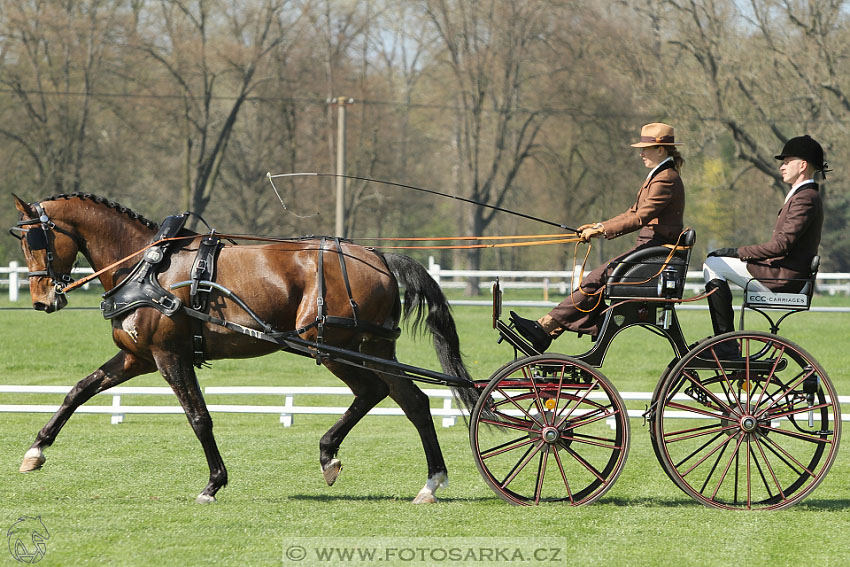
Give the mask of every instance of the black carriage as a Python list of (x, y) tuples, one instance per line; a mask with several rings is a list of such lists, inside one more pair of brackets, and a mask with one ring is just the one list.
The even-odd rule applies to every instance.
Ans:
[[(476, 384), (483, 392), (470, 420), (470, 442), (479, 469), (486, 482), (502, 499), (515, 504), (531, 505), (553, 501), (579, 505), (594, 502), (611, 488), (625, 466), (630, 440), (629, 416), (646, 418), (656, 457), (670, 479), (686, 493), (706, 506), (729, 509), (777, 509), (791, 506), (809, 495), (825, 477), (835, 459), (840, 438), (841, 416), (837, 394), (823, 367), (801, 347), (778, 335), (780, 324), (788, 315), (810, 309), (818, 263), (816, 258), (802, 292), (794, 294), (761, 293), (745, 290), (740, 330), (687, 345), (674, 308), (682, 299), (694, 233), (687, 231), (680, 246), (647, 248), (635, 252), (615, 266), (604, 293), (610, 304), (597, 340), (589, 351), (575, 356), (538, 352), (501, 319), (501, 291), (494, 286), (493, 326), (514, 349), (516, 359), (496, 371), (487, 382)], [(610, 380), (599, 369), (615, 336), (632, 325), (643, 327), (668, 339), (675, 356), (660, 377), (646, 411), (629, 410)], [(770, 321), (770, 332), (748, 331), (742, 327), (746, 310), (758, 312)], [(742, 356), (726, 361), (714, 352), (722, 343), (737, 343)], [(776, 321), (771, 314), (784, 312)]]

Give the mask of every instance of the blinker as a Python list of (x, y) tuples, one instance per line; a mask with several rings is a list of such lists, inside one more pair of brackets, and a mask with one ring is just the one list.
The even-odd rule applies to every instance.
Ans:
[(43, 227), (33, 227), (26, 231), (26, 239), (28, 247), (31, 251), (47, 249), (48, 244), (47, 235)]

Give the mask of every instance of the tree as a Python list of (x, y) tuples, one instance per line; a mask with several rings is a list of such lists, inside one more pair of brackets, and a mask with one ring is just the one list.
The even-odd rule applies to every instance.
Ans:
[(238, 5), (216, 0), (160, 0), (157, 10), (163, 25), (147, 29), (136, 46), (161, 65), (180, 102), (171, 109), (183, 144), (183, 191), (187, 209), (203, 215), (212, 197), (224, 157), (242, 107), (259, 84), (266, 80), (262, 67), (271, 52), (284, 41), (288, 30), (286, 19), (287, 0), (258, 0)]
[[(457, 161), (456, 194), (478, 202), (499, 206), (503, 204), (521, 168), (535, 150), (535, 140), (548, 115), (541, 109), (525, 110), (530, 88), (528, 74), (535, 48), (545, 34), (549, 18), (548, 3), (540, 1), (502, 2), (495, 0), (426, 0), (425, 8), (441, 40), (445, 51), (441, 61), (448, 69), (447, 79), (452, 82), (447, 96), (455, 104), (454, 127), (450, 130)], [(497, 211), (483, 207), (468, 207), (462, 215), (458, 228), (480, 237), (495, 217)], [(467, 258), (469, 269), (480, 269), (481, 248), (468, 250)], [(467, 293), (478, 294), (477, 281), (471, 280)]]
[(25, 154), (34, 172), (33, 180), (39, 192), (68, 193), (84, 189), (83, 175), (90, 148), (90, 133), (97, 101), (93, 95), (105, 73), (105, 68), (114, 48), (112, 43), (121, 22), (122, 11), (119, 3), (100, 0), (75, 2), (2, 1), (4, 30), (0, 34), (5, 37), (0, 55), (0, 84), (11, 95), (0, 110), (4, 118), (0, 123), (0, 135)]

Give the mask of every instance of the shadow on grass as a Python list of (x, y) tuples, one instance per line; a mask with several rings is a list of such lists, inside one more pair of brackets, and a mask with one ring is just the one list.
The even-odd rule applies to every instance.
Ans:
[(850, 499), (821, 499), (813, 498), (806, 500), (797, 507), (802, 508), (809, 508), (819, 510), (845, 510), (850, 508)]
[[(384, 495), (302, 495), (290, 495), (286, 499), (302, 501), (323, 502), (329, 503), (334, 502), (411, 502), (415, 496), (405, 497), (400, 497)], [(499, 501), (497, 497), (445, 497), (439, 496), (438, 501), (444, 503), (458, 502), (465, 503)]]
[[(589, 506), (645, 507), (671, 508), (676, 507), (701, 507), (694, 501), (684, 500), (644, 498), (604, 498)], [(371, 495), (310, 495), (303, 494), (287, 496), (290, 500), (321, 502), (343, 502), (348, 501), (369, 502), (394, 501), (403, 502), (412, 501), (413, 497), (407, 498), (393, 496)], [(507, 506), (513, 506), (495, 496), (467, 497), (437, 497), (440, 503), (488, 503), (503, 504)], [(560, 506), (569, 507), (569, 503), (563, 502), (543, 503), (542, 506)]]
[[(616, 497), (614, 498), (604, 498), (588, 506), (609, 506), (625, 508), (649, 508), (670, 509), (674, 508), (693, 509), (711, 509), (694, 500), (683, 498), (656, 498), (648, 497), (630, 498)], [(285, 499), (309, 502), (327, 503), (340, 502), (409, 502), (413, 499), (386, 495), (301, 495), (289, 495)], [(850, 499), (820, 499), (812, 498), (791, 508), (802, 509), (822, 510), (826, 511), (833, 510), (838, 511), (850, 508)], [(503, 503), (507, 506), (512, 506), (495, 496), (486, 497), (439, 497), (439, 503)], [(570, 507), (567, 503), (546, 503), (542, 506), (559, 506)]]

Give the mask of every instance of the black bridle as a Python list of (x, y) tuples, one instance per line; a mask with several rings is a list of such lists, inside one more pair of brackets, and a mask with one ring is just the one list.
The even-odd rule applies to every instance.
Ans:
[(20, 240), (25, 240), (30, 251), (45, 250), (46, 254), (45, 270), (32, 271), (27, 273), (27, 278), (42, 277), (48, 277), (57, 294), (64, 294), (64, 288), (74, 281), (68, 272), (59, 274), (54, 270), (53, 263), (55, 256), (51, 249), (49, 232), (54, 230), (66, 234), (73, 239), (74, 237), (71, 233), (57, 226), (49, 218), (46, 212), (39, 202), (32, 205), (39, 217), (38, 219), (22, 220), (9, 230), (12, 235)]

